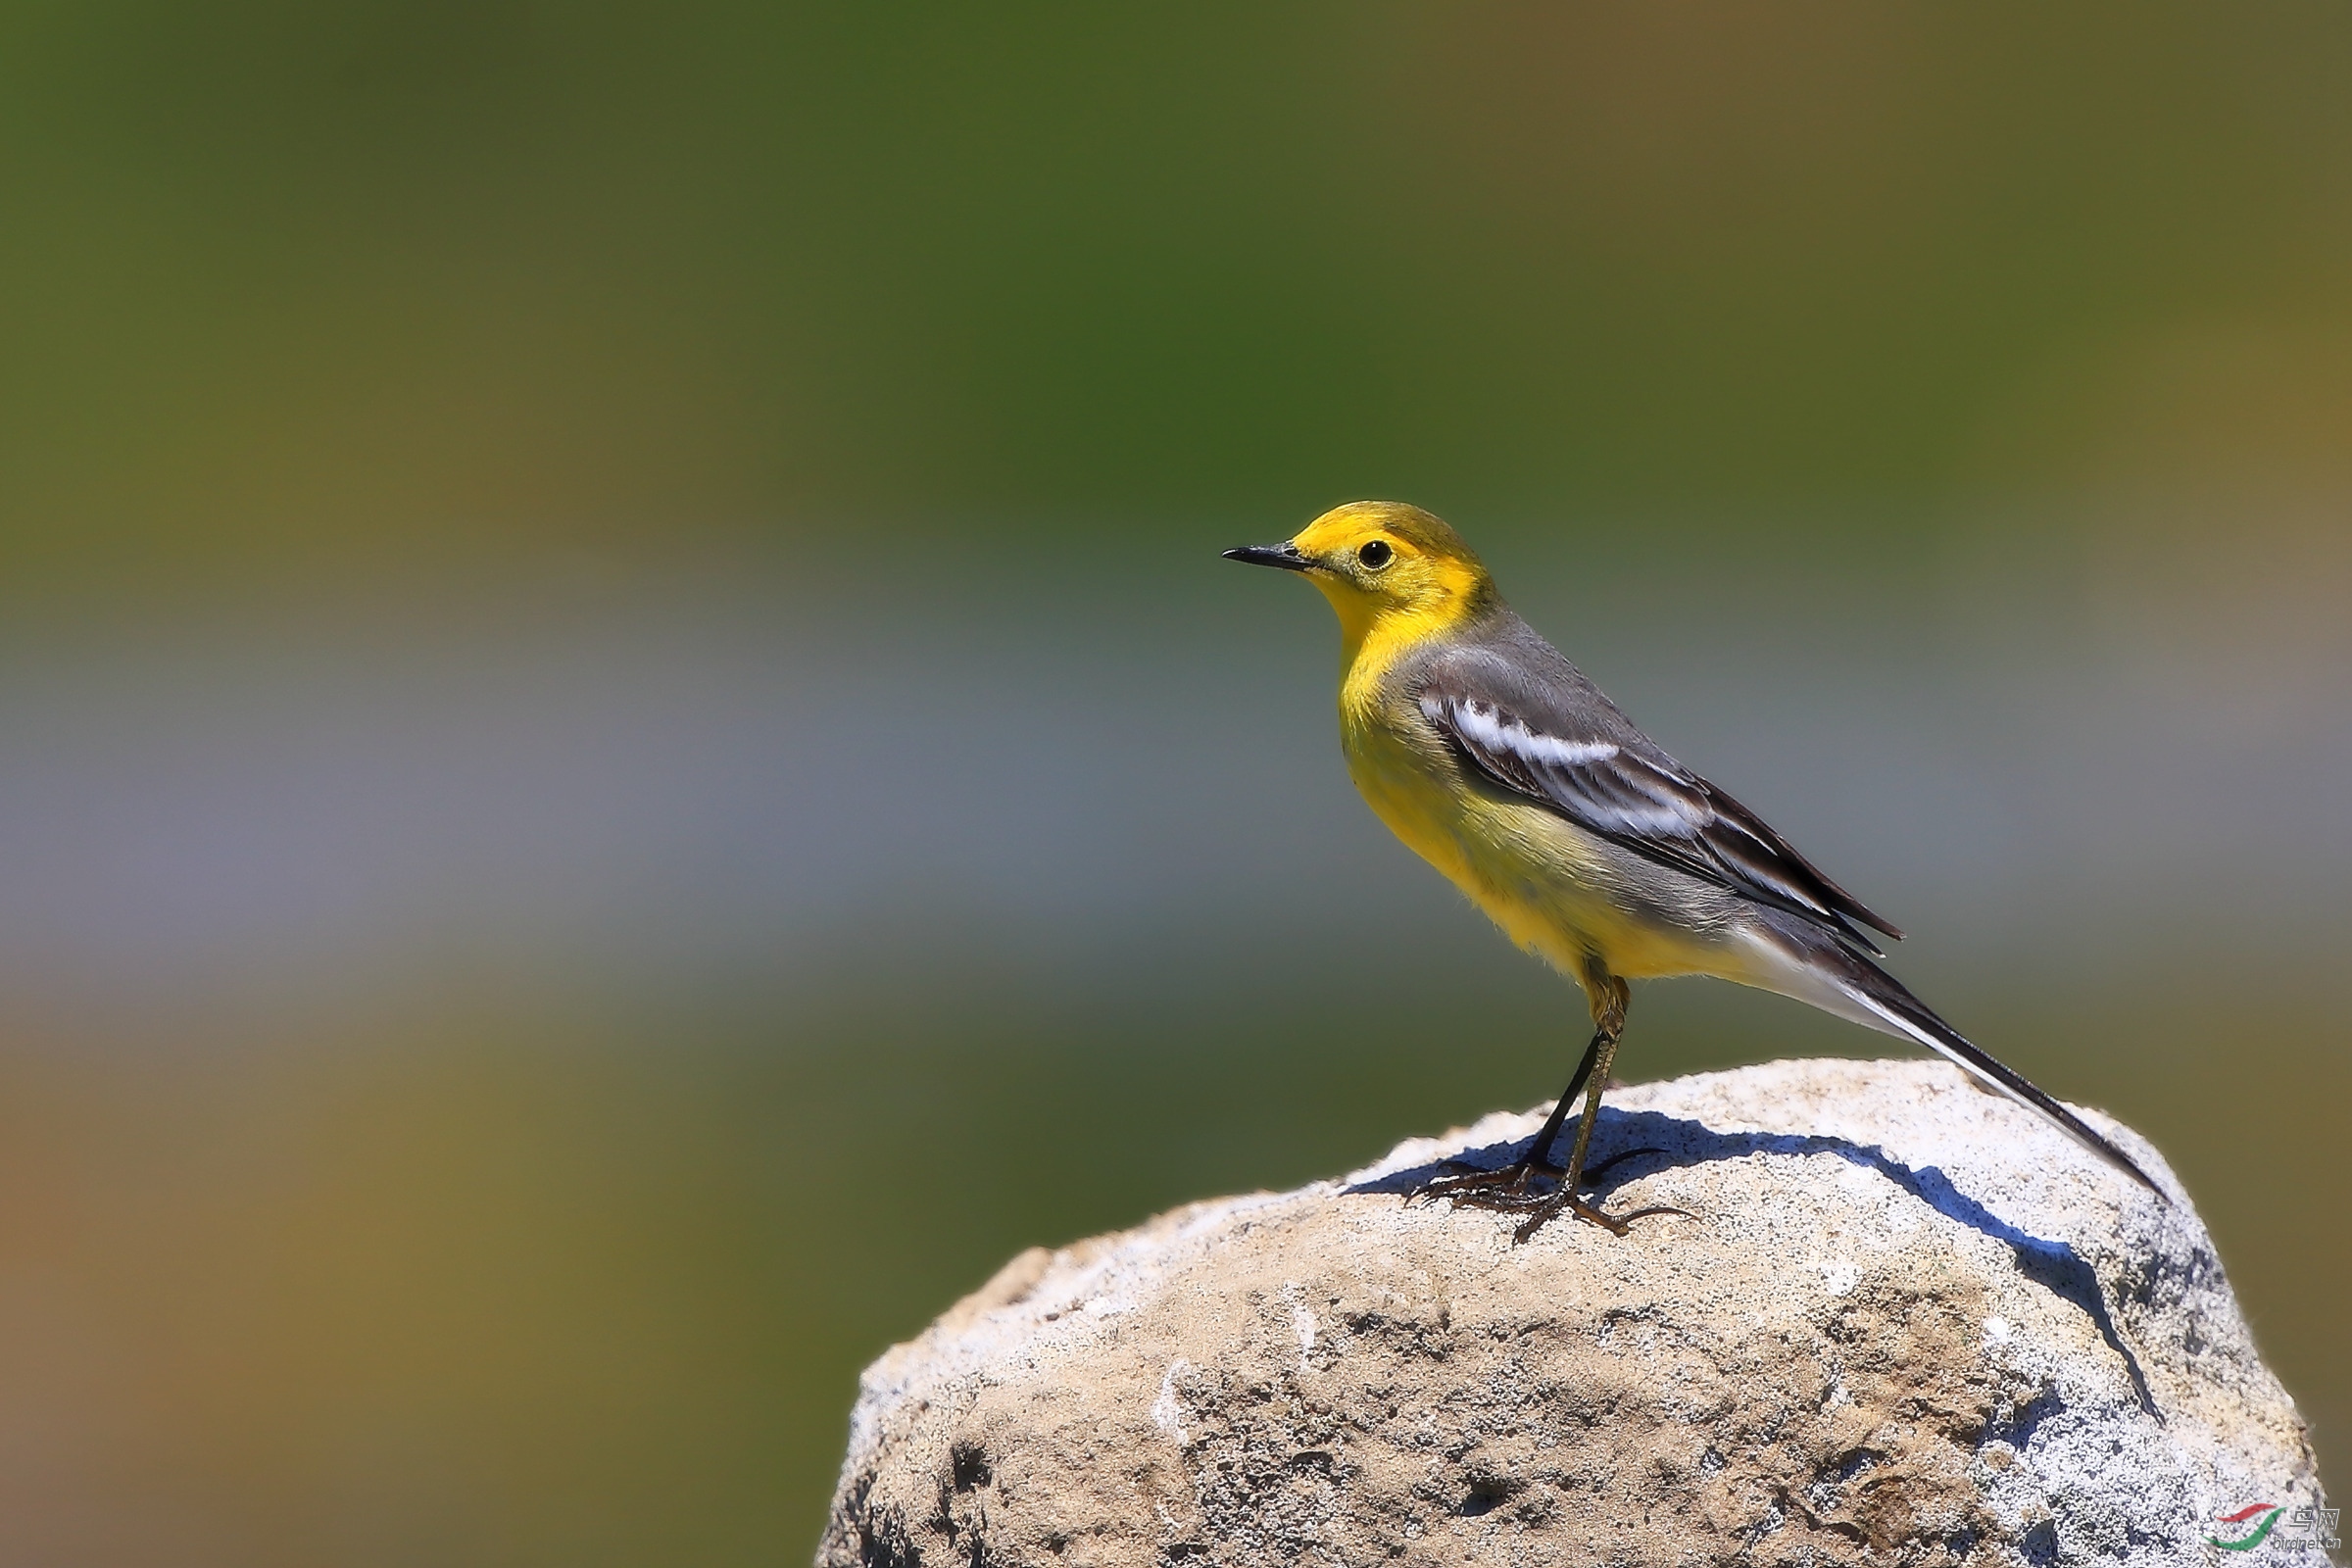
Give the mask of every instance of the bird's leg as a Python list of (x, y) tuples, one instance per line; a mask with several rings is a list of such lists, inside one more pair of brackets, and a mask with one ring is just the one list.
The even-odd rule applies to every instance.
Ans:
[(1517, 1234), (1515, 1239), (1525, 1241), (1564, 1207), (1622, 1236), (1626, 1231), (1626, 1225), (1584, 1203), (1578, 1195), (1601, 1100), (1608, 1081), (1622, 1027), (1622, 1005), (1619, 1007), (1620, 1029), (1599, 1037), (1603, 1042), (1596, 1068), (1591, 1079), (1567, 1169), (1550, 1201), (1536, 1212)]
[(1512, 1205), (1533, 1210), (1514, 1233), (1514, 1242), (1526, 1242), (1558, 1214), (1567, 1211), (1623, 1237), (1634, 1219), (1682, 1210), (1656, 1205), (1615, 1217), (1583, 1200), (1579, 1193), (1598, 1110), (1622, 1033), (1630, 992), (1625, 980), (1604, 971), (1595, 963), (1587, 978), (1599, 1030), (1595, 1037), (1598, 1053), (1566, 1172), (1554, 1192), (1531, 1203)]
[(1537, 1176), (1559, 1177), (1563, 1170), (1546, 1158), (1578, 1095), (1592, 1072), (1603, 1049), (1603, 1033), (1596, 1030), (1572, 1077), (1524, 1155), (1510, 1163), (1493, 1170), (1470, 1169), (1453, 1176), (1438, 1178), (1416, 1190), (1412, 1196), (1450, 1197), (1458, 1202), (1477, 1200), (1464, 1195), (1491, 1191), (1513, 1197), (1522, 1195)]
[(1594, 989), (1608, 1001), (1595, 1004), (1599, 1055), (1587, 1092), (1587, 1100), (1561, 1191), (1573, 1197), (1583, 1174), (1601, 1099), (1607, 1085), (1624, 1025), (1630, 995), (1626, 982), (1612, 975), (1594, 977), (1603, 982)]
[[(1630, 992), (1625, 981), (1594, 962), (1584, 977), (1596, 1029), (1571, 1080), (1523, 1156), (1495, 1170), (1474, 1170), (1427, 1182), (1410, 1196), (1447, 1199), (1456, 1206), (1472, 1206), (1527, 1214), (1514, 1239), (1523, 1243), (1558, 1214), (1569, 1211), (1623, 1236), (1634, 1219), (1660, 1212), (1682, 1212), (1671, 1208), (1646, 1208), (1622, 1217), (1608, 1215), (1578, 1198), (1599, 1104), (1624, 1027)], [(1569, 1163), (1564, 1171), (1546, 1158), (1581, 1089), (1586, 1097)], [(1559, 1179), (1549, 1193), (1529, 1190), (1538, 1176)]]

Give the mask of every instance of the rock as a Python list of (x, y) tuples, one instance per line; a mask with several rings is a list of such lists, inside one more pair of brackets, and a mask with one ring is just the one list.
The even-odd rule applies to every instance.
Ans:
[(1622, 1238), (1565, 1219), (1515, 1247), (1506, 1216), (1398, 1199), (1447, 1155), (1502, 1164), (1538, 1118), (1498, 1114), (1440, 1139), (1414, 1140), (1347, 1181), (1194, 1204), (1128, 1232), (1024, 1255), (865, 1374), (820, 1565), (1312, 1563), (2181, 1563), (2226, 1560), (2203, 1542), (2249, 1532), (2221, 1518), (2257, 1502), (2281, 1508), (2259, 1560), (2324, 1563), (2307, 1510), (2322, 1502), (2312, 1448), (2290, 1400), (2258, 1357), (2206, 1231), (2154, 1150), (2105, 1116), (2085, 1114), (2167, 1185), (2169, 1206), (1939, 1062), (1790, 1061), (1612, 1091), (1592, 1157), (1647, 1148), (1604, 1172), (1605, 1206), (1679, 1205)]

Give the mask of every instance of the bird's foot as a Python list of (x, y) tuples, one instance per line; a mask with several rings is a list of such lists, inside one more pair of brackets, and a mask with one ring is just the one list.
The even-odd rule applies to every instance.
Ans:
[[(1530, 1150), (1516, 1160), (1489, 1171), (1456, 1158), (1446, 1162), (1461, 1171), (1430, 1180), (1406, 1194), (1406, 1201), (1422, 1197), (1445, 1199), (1456, 1208), (1486, 1208), (1497, 1213), (1528, 1215), (1510, 1235), (1513, 1245), (1525, 1241), (1566, 1212), (1621, 1238), (1636, 1222), (1662, 1213), (1678, 1213), (1689, 1219), (1689, 1210), (1662, 1203), (1616, 1216), (1593, 1207), (1561, 1185), (1569, 1174)], [(1585, 1169), (1590, 1181), (1639, 1154), (1662, 1154), (1665, 1150), (1642, 1149), (1622, 1151)], [(1540, 1177), (1550, 1183), (1550, 1190), (1535, 1190)]]
[[(1514, 1244), (1525, 1243), (1560, 1214), (1569, 1213), (1622, 1236), (1629, 1232), (1632, 1221), (1660, 1214), (1689, 1214), (1671, 1205), (1653, 1205), (1619, 1216), (1610, 1215), (1564, 1189), (1565, 1170), (1538, 1157), (1532, 1150), (1519, 1160), (1492, 1170), (1471, 1167), (1458, 1174), (1434, 1179), (1409, 1194), (1407, 1198), (1444, 1198), (1455, 1206), (1526, 1215), (1514, 1232)], [(1664, 1152), (1646, 1147), (1624, 1151), (1586, 1168), (1585, 1177), (1593, 1180), (1624, 1160)], [(1548, 1179), (1549, 1190), (1535, 1190), (1538, 1178)]]
[(1532, 1190), (1540, 1178), (1556, 1182), (1565, 1177), (1564, 1169), (1541, 1158), (1532, 1150), (1526, 1156), (1503, 1166), (1486, 1170), (1459, 1159), (1445, 1162), (1458, 1173), (1430, 1180), (1408, 1194), (1408, 1199), (1448, 1199), (1454, 1206), (1510, 1207), (1540, 1196)]

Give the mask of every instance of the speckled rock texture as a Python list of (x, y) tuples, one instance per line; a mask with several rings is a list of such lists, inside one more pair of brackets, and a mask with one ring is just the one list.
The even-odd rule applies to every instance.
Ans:
[[(2105, 1116), (2085, 1113), (2166, 1183), (2169, 1206), (1938, 1062), (1789, 1061), (1613, 1091), (1595, 1136), (1595, 1161), (1638, 1149), (1604, 1172), (1605, 1206), (1678, 1205), (1622, 1238), (1565, 1219), (1515, 1247), (1506, 1216), (1400, 1199), (1449, 1155), (1503, 1164), (1538, 1119), (1501, 1113), (1440, 1139), (1415, 1140), (1346, 1181), (1193, 1204), (1122, 1233), (1027, 1254), (866, 1372), (820, 1565), (909, 1565), (1920, 1563), (2325, 1563), (2292, 1519), (2321, 1501), (2313, 1453), (2291, 1401), (2258, 1357), (2204, 1227), (2154, 1150)], [(2238, 1556), (2206, 1544), (2246, 1533), (2220, 1518), (2256, 1502), (2286, 1509), (2258, 1550)]]

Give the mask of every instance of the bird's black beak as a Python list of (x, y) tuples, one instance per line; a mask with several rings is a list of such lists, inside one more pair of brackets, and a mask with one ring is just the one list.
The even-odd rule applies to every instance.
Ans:
[(1223, 559), (1300, 572), (1309, 569), (1313, 564), (1290, 542), (1272, 546), (1245, 546), (1222, 551)]

